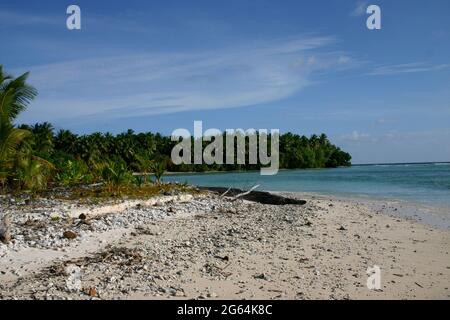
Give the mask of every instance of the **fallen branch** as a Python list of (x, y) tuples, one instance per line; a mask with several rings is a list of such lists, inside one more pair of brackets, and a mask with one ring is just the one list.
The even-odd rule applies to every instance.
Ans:
[(221, 198), (222, 198), (233, 188), (229, 187), (226, 191), (219, 196)]
[(235, 201), (241, 197), (242, 197), (249, 194), (260, 186), (261, 185), (256, 185), (249, 190), (245, 192), (239, 194), (232, 198), (231, 201)]

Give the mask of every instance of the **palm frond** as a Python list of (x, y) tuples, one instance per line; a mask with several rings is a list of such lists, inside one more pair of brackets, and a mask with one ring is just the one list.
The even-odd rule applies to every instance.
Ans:
[(0, 113), (1, 121), (7, 121), (5, 120), (13, 121), (17, 117), (20, 112), (24, 111), (30, 102), (36, 97), (37, 93), (36, 89), (26, 83), (29, 73), (25, 73), (17, 78), (13, 79), (3, 73), (2, 69), (0, 69)]
[(13, 128), (4, 136), (0, 137), (0, 160), (5, 161), (15, 153), (17, 152), (19, 146), (25, 138), (29, 137), (32, 134), (26, 130)]

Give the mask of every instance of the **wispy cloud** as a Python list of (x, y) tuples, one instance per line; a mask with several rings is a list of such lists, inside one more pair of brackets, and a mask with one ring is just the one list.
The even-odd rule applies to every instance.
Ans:
[(395, 130), (391, 130), (386, 132), (374, 134), (367, 133), (363, 133), (355, 130), (352, 133), (339, 135), (337, 139), (340, 143), (347, 145), (354, 145), (372, 143), (400, 142), (415, 141), (419, 140), (424, 141), (436, 140), (438, 138), (443, 138), (450, 136), (450, 129), (435, 129), (433, 130), (424, 131), (408, 132), (403, 132)]
[(35, 13), (33, 14), (22, 12), (9, 11), (5, 10), (0, 10), (0, 26), (4, 28), (6, 27), (21, 26), (37, 25), (44, 26), (48, 26), (65, 25), (65, 16), (61, 14), (61, 17), (49, 15), (40, 15)]
[(342, 134), (338, 139), (340, 142), (353, 143), (363, 142), (374, 141), (375, 138), (370, 135), (371, 134), (358, 132), (359, 131), (355, 130), (351, 133), (347, 134)]
[(398, 64), (394, 65), (390, 65), (378, 66), (368, 73), (370, 75), (393, 75), (407, 73), (427, 72), (434, 71), (438, 71), (450, 68), (450, 64), (440, 64), (434, 65), (423, 62), (414, 62), (416, 63)]
[[(0, 10), (0, 27), (13, 29), (17, 27), (27, 27), (32, 26), (37, 28), (42, 27), (50, 27), (56, 30), (65, 30), (66, 26), (66, 20), (68, 16), (64, 11), (57, 15), (48, 13), (43, 14), (34, 12), (33, 13), (4, 10)], [(129, 12), (125, 11), (117, 15), (100, 15), (96, 14), (82, 15), (82, 28), (91, 30), (95, 29), (99, 31), (106, 30), (110, 30), (139, 33), (153, 33), (153, 30), (144, 25), (140, 25)]]
[(309, 37), (304, 38), (263, 42), (215, 51), (196, 53), (188, 53), (146, 54), (104, 58), (95, 58), (28, 67), (15, 72), (31, 70), (30, 82), (40, 90), (40, 95), (36, 102), (24, 116), (23, 120), (75, 119), (87, 116), (106, 118), (129, 117), (185, 111), (240, 107), (268, 103), (289, 97), (311, 83), (311, 79), (315, 74), (338, 70), (353, 63), (351, 59), (342, 53), (322, 52), (334, 39), (327, 37)]
[(366, 14), (366, 10), (369, 5), (369, 1), (357, 1), (354, 8), (351, 12), (350, 15), (354, 17), (362, 16), (362, 15)]

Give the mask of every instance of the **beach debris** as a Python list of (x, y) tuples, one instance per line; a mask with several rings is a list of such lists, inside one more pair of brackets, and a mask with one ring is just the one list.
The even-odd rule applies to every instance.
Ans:
[(246, 200), (263, 204), (280, 205), (290, 205), (288, 204), (297, 205), (302, 205), (307, 204), (305, 200), (294, 199), (264, 191), (255, 191), (255, 189), (260, 186), (258, 185), (245, 192), (243, 190), (235, 188), (211, 187), (200, 187), (200, 190), (205, 190), (213, 192), (217, 194), (221, 195), (225, 193), (230, 197), (232, 197), (231, 201), (235, 201), (236, 197)]
[(254, 276), (255, 279), (259, 279), (269, 281), (269, 277), (266, 274), (262, 273), (260, 274), (254, 275)]
[(34, 230), (41, 230), (46, 228), (47, 227), (47, 223), (41, 220), (35, 219), (28, 219), (23, 223), (23, 227), (25, 227)]
[(305, 222), (301, 225), (306, 226), (311, 226), (312, 224), (312, 222), (306, 219), (305, 218)]
[(211, 263), (206, 263), (201, 270), (201, 271), (209, 276), (216, 277), (224, 277), (226, 278), (230, 276), (232, 274), (228, 272), (225, 272), (225, 270), (230, 264), (227, 265), (223, 267), (222, 268)]
[(223, 261), (229, 261), (229, 256), (222, 256), (224, 257), (217, 255), (215, 256), (214, 257)]
[(339, 231), (343, 231), (347, 230), (344, 226), (340, 226), (338, 229)]
[(111, 263), (125, 266), (126, 265), (140, 264), (142, 262), (143, 258), (142, 254), (140, 253), (139, 249), (135, 248), (134, 249), (123, 247), (112, 247), (105, 251), (99, 254), (99, 261), (103, 262), (107, 262)]
[[(0, 243), (0, 258), (4, 256), (8, 253), (8, 248), (6, 244)], [(4, 273), (4, 271), (3, 270), (1, 271), (0, 271), (3, 275)]]
[(66, 282), (66, 288), (71, 292), (77, 292), (82, 290), (81, 273), (81, 268), (76, 265), (67, 265), (64, 271), (67, 277)]
[(240, 193), (232, 198), (231, 201), (235, 201), (240, 198), (249, 194), (253, 191), (259, 187), (260, 187), (260, 185), (256, 185), (254, 186), (247, 191), (245, 192)]
[(192, 243), (190, 241), (186, 241), (184, 244), (184, 246), (188, 248), (191, 247)]
[(0, 241), (4, 243), (4, 244), (8, 244), (11, 240), (11, 235), (10, 231), (11, 225), (11, 220), (9, 215), (7, 213), (6, 216), (5, 214), (0, 222)]
[(219, 198), (222, 198), (233, 188), (229, 187), (226, 191), (219, 196)]
[(81, 220), (86, 220), (87, 218), (87, 216), (86, 215), (82, 213), (83, 214), (80, 214), (78, 218)]
[(13, 269), (12, 274), (18, 277), (21, 277), (22, 275), (22, 273), (18, 270), (14, 270)]
[(77, 234), (74, 232), (70, 230), (63, 232), (63, 237), (70, 240), (77, 238)]
[(95, 287), (91, 287), (89, 290), (88, 295), (91, 297), (96, 297), (98, 295), (97, 291)]

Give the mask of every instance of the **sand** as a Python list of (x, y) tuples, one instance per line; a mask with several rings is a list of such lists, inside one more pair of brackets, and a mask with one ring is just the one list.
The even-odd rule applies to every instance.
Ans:
[[(380, 206), (369, 201), (289, 194), (307, 200), (304, 206), (293, 205), (277, 206), (241, 201), (234, 202), (209, 194), (184, 200), (162, 197), (158, 209), (173, 212), (168, 216), (147, 221), (138, 227), (134, 225), (112, 226), (106, 230), (93, 230), (84, 237), (60, 249), (26, 247), (8, 251), (0, 260), (0, 298), (5, 299), (325, 299), (450, 299), (450, 230), (398, 217), (392, 204), (383, 207), (391, 210), (376, 210)], [(123, 202), (115, 207), (109, 204), (107, 210), (78, 207), (71, 213), (89, 212), (93, 216), (97, 213), (127, 217), (127, 210), (137, 203)], [(367, 285), (367, 269), (378, 265), (380, 272), (380, 287), (369, 289)], [(68, 289), (67, 266), (79, 267), (80, 288)], [(154, 210), (155, 202), (139, 204), (139, 210)]]

